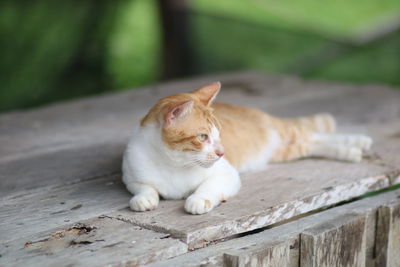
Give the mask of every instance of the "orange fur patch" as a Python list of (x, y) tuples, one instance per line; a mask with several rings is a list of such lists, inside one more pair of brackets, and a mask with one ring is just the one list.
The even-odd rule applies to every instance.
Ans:
[(221, 136), (221, 140), (225, 150), (225, 156), (230, 163), (236, 168), (240, 166), (250, 158), (259, 154), (262, 148), (267, 144), (268, 128), (269, 119), (268, 115), (257, 109), (242, 107), (219, 103), (216, 103), (212, 105), (215, 115), (219, 121), (221, 126), (220, 134)]

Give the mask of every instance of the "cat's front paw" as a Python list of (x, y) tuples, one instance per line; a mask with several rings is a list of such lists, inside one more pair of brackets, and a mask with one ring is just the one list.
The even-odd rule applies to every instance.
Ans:
[(195, 214), (203, 214), (209, 212), (213, 207), (213, 203), (209, 200), (193, 194), (186, 199), (185, 205), (185, 209), (188, 213)]
[(148, 194), (138, 194), (131, 198), (130, 203), (130, 208), (135, 211), (146, 211), (155, 209), (158, 205), (159, 201), (159, 199), (158, 195)]

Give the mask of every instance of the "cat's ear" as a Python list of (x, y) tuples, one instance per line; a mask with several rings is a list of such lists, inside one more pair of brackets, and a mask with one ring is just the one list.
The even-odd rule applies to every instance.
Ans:
[(165, 121), (167, 125), (170, 125), (174, 123), (179, 119), (183, 118), (188, 115), (189, 115), (192, 110), (194, 102), (193, 100), (189, 100), (189, 101), (184, 102), (174, 106), (170, 108), (167, 112), (165, 116)]
[(200, 88), (192, 92), (193, 94), (197, 95), (201, 102), (205, 105), (211, 105), (211, 104), (219, 93), (221, 87), (221, 83), (220, 82), (217, 82), (210, 84)]

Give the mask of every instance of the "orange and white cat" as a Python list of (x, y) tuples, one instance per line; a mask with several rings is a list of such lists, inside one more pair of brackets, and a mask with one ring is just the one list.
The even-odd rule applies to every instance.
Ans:
[(156, 103), (142, 120), (138, 131), (134, 133), (125, 152), (123, 162), (123, 181), (134, 196), (130, 201), (131, 210), (142, 211), (155, 209), (159, 202), (159, 196), (168, 199), (179, 199), (186, 198), (185, 211), (194, 214), (204, 214), (223, 201), (237, 194), (241, 185), (239, 172), (260, 170), (269, 162), (283, 162), (310, 156), (318, 156), (347, 161), (358, 162), (362, 160), (362, 151), (370, 148), (372, 141), (368, 136), (358, 135), (346, 135), (332, 134), (335, 130), (335, 121), (331, 115), (322, 114), (294, 119), (277, 118), (253, 108), (236, 106), (213, 102), (222, 86), (217, 82), (188, 93), (179, 94), (163, 98)]

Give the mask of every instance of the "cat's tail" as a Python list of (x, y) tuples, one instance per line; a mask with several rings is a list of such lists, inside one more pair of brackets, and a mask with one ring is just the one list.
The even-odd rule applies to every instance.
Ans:
[(312, 131), (314, 132), (323, 133), (332, 133), (336, 131), (336, 122), (334, 118), (331, 114), (324, 113), (321, 113), (310, 116), (304, 117), (300, 117), (287, 120), (296, 125), (297, 125), (308, 128)]

